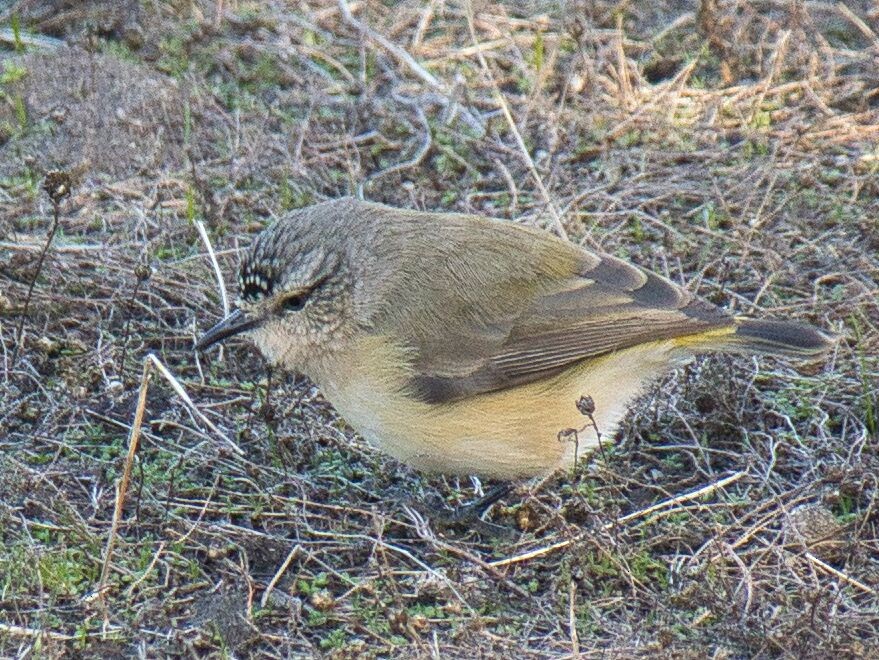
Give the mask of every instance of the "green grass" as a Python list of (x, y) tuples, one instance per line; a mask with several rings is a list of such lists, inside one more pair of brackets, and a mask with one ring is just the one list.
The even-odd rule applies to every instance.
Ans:
[[(652, 39), (677, 16), (625, 15), (625, 54), (638, 94), (649, 101), (655, 89), (639, 75), (646, 62), (677, 57), (677, 70), (698, 57), (695, 75), (636, 116), (613, 94), (617, 68), (615, 7), (598, 3), (588, 18), (597, 29), (583, 36), (575, 23), (518, 20), (509, 43), (485, 53), (529, 149), (552, 152), (541, 177), (558, 208), (577, 198), (564, 220), (572, 238), (671, 272), (737, 312), (796, 315), (848, 328), (831, 372), (799, 377), (786, 365), (740, 359), (699, 361), (661, 384), (638, 404), (615, 444), (529, 493), (509, 496), (488, 515), (513, 537), (433, 528), (442, 545), (418, 535), (402, 506), (412, 499), (451, 504), (473, 498), (466, 481), (418, 475), (366, 448), (303, 380), (280, 382), (272, 395), (276, 418), (263, 419), (264, 380), (253, 354), (233, 348), (223, 363), (202, 355), (197, 369), (188, 337), (216, 299), (215, 282), (191, 223), (209, 213), (217, 253), (246, 244), (273, 216), (351, 191), (364, 177), (408, 158), (421, 129), (413, 108), (392, 98), (395, 91), (419, 99), (434, 142), (421, 164), (370, 185), (367, 197), (399, 205), (538, 218), (546, 207), (475, 58), (453, 57), (431, 71), (452, 88), (459, 72), (466, 86), (445, 98), (385, 51), (329, 14), (318, 19), (306, 5), (283, 9), (305, 22), (293, 31), (270, 3), (208, 28), (169, 6), (144, 28), (158, 47), (156, 62), (110, 38), (101, 47), (109, 56), (174, 77), (193, 94), (168, 114), (192, 163), (143, 170), (123, 181), (108, 180), (97, 162), (62, 218), (69, 245), (103, 242), (101, 255), (73, 250), (54, 254), (36, 288), (40, 306), (27, 323), (28, 335), (63, 342), (52, 354), (26, 346), (23, 362), (0, 385), (0, 618), (15, 625), (77, 635), (74, 644), (33, 639), (39, 653), (106, 655), (91, 593), (99, 576), (138, 383), (110, 394), (104, 383), (116, 378), (121, 322), (131, 322), (130, 361), (158, 349), (201, 409), (246, 450), (242, 458), (223, 451), (164, 384), (153, 384), (106, 595), (112, 625), (121, 627), (118, 656), (146, 644), (147, 654), (238, 657), (255, 654), (398, 657), (439, 646), (442, 657), (564, 656), (572, 652), (568, 627), (570, 584), (576, 585), (574, 616), (583, 655), (772, 657), (794, 648), (835, 656), (872, 640), (872, 596), (813, 568), (778, 536), (788, 507), (821, 501), (846, 528), (849, 552), (837, 568), (875, 588), (874, 484), (877, 402), (874, 307), (848, 302), (869, 293), (876, 256), (866, 247), (877, 193), (869, 170), (856, 159), (874, 145), (812, 142), (816, 111), (809, 99), (729, 93), (720, 80), (722, 62), (737, 57), (708, 45), (694, 22), (677, 25), (659, 41)], [(420, 60), (470, 47), (469, 31), (454, 11), (433, 14), (420, 48), (411, 39), (418, 17), (381, 2), (362, 9), (359, 17)], [(44, 137), (43, 153), (55, 153), (61, 131), (27, 114), (24, 89), (37, 71), (12, 59), (2, 70), (6, 157)], [(46, 227), (39, 164), (1, 182), (0, 212), (16, 232), (38, 233)], [(744, 29), (734, 87), (740, 91), (765, 77), (769, 44), (788, 26), (782, 8), (757, 30)], [(736, 472), (747, 477), (671, 512), (620, 524), (617, 519)], [(219, 587), (228, 590), (234, 612), (253, 611), (244, 640), (206, 619)], [(160, 266), (141, 294), (147, 308), (129, 306), (133, 267), (144, 254)], [(16, 301), (28, 256), (14, 253), (0, 265), (0, 277)], [(489, 572), (481, 564), (573, 539), (570, 545)], [(484, 136), (454, 117), (454, 104), (491, 116)], [(294, 543), (303, 548), (280, 574), (270, 606), (259, 608), (260, 598)], [(799, 42), (776, 81), (791, 81), (802, 55), (825, 54)], [(745, 224), (763, 202), (772, 219), (754, 233)], [(850, 119), (825, 88), (815, 89), (842, 122)], [(277, 38), (293, 34), (289, 60), (276, 59)], [(301, 42), (331, 57), (359, 81), (355, 85), (330, 61), (298, 47)], [(0, 655), (18, 653), (21, 640), (0, 637)], [(844, 76), (858, 77), (857, 53), (847, 53)], [(297, 171), (285, 160), (302, 137)], [(517, 205), (500, 170), (498, 160), (514, 179)], [(220, 266), (231, 275), (238, 256), (226, 253)], [(381, 137), (355, 145), (350, 139), (367, 130)], [(573, 74), (587, 78), (580, 93), (567, 86)], [(743, 612), (742, 584), (751, 591), (752, 609)], [(764, 16), (735, 14), (729, 20), (761, 22)], [(746, 305), (761, 290), (760, 311)], [(94, 411), (123, 426), (94, 421)]]

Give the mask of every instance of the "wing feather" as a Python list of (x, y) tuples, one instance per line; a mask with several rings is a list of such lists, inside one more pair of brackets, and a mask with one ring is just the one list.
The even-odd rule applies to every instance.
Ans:
[[(369, 278), (373, 303), (369, 320), (374, 332), (395, 337), (411, 358), (410, 394), (426, 402), (441, 403), (530, 383), (564, 371), (576, 363), (644, 343), (685, 336), (734, 325), (734, 319), (717, 307), (693, 299), (687, 291), (658, 275), (611, 256), (590, 252), (540, 231), (478, 217), (397, 211), (382, 224), (381, 232), (394, 234), (394, 250), (383, 253), (385, 269)], [(424, 232), (424, 223), (431, 223), (431, 232)]]
[(686, 291), (665, 279), (612, 257), (602, 255), (596, 266), (571, 278), (561, 289), (538, 293), (498, 333), (495, 327), (494, 340), (486, 343), (477, 329), (475, 338), (461, 333), (448, 337), (445, 346), (480, 345), (481, 354), (475, 357), (470, 350), (466, 362), (456, 363), (454, 355), (420, 354), (415, 364), (416, 373), (410, 384), (415, 395), (426, 402), (441, 403), (520, 385), (557, 374), (580, 361), (597, 357), (642, 343), (678, 337), (732, 325), (732, 319), (719, 309), (692, 299)]

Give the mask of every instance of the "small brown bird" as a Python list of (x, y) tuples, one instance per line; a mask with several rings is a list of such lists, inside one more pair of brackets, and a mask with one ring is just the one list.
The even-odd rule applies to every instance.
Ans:
[[(311, 377), (353, 428), (374, 445), (420, 470), (511, 479), (544, 475), (573, 459), (574, 444), (559, 442), (560, 431), (584, 425), (576, 403), (583, 394), (593, 397), (598, 428), (609, 435), (644, 384), (696, 354), (711, 351), (749, 352), (804, 358), (818, 357), (832, 346), (831, 338), (806, 325), (780, 320), (756, 320), (734, 317), (655, 274), (608, 255), (594, 253), (534, 229), (475, 216), (408, 211), (348, 198), (316, 205), (290, 214), (262, 232), (240, 265), (240, 308), (203, 335), (196, 347), (201, 350), (235, 334), (247, 334), (270, 362)], [(597, 445), (596, 435), (581, 434), (579, 449)]]

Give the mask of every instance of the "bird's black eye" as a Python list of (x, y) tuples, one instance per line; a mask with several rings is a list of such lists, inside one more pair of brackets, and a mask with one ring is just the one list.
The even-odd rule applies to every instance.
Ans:
[(306, 299), (304, 295), (293, 295), (285, 298), (282, 304), (283, 309), (287, 311), (301, 311), (305, 305)]

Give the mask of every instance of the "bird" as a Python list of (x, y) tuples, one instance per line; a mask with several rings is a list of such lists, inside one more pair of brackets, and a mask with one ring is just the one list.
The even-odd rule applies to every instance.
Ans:
[[(657, 377), (705, 352), (763, 354), (815, 361), (835, 344), (835, 337), (799, 321), (738, 317), (696, 296), (662, 276), (611, 255), (595, 252), (536, 228), (475, 215), (407, 210), (346, 197), (292, 211), (263, 230), (243, 256), (238, 273), (239, 296), (236, 309), (204, 334), (195, 345), (200, 352), (229, 337), (242, 334), (251, 340), (271, 364), (309, 377), (351, 427), (375, 447), (420, 471), (450, 475), (470, 475), (509, 481), (548, 476), (606, 437), (617, 427), (631, 402)], [(560, 441), (560, 433), (583, 425), (582, 401), (589, 401), (595, 424), (578, 435), (576, 443)]]

